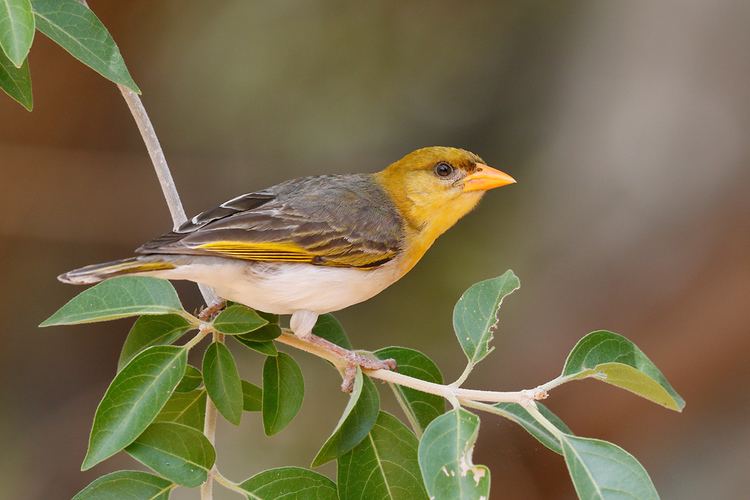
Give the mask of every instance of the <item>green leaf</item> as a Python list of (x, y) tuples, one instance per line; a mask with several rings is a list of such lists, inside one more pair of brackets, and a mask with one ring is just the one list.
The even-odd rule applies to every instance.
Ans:
[(206, 481), (209, 472), (215, 461), (215, 450), (203, 433), (189, 426), (171, 422), (156, 422), (149, 426), (125, 451), (137, 460), (174, 483), (188, 487), (196, 487)]
[(243, 411), (262, 411), (262, 388), (245, 380), (242, 380), (243, 400)]
[(240, 335), (230, 337), (232, 338), (244, 346), (248, 348), (266, 356), (270, 356), (274, 357), (278, 355), (278, 351), (272, 341), (261, 342), (248, 340), (241, 335)]
[(285, 500), (338, 500), (336, 485), (327, 477), (307, 469), (296, 467), (282, 467), (264, 471), (253, 476), (240, 484), (241, 488), (248, 492), (248, 498), (252, 500), (273, 500), (281, 498)]
[(425, 431), (419, 444), (418, 457), (427, 492), (431, 498), (472, 499), (488, 498), (490, 485), (490, 470), (485, 466), (472, 464), (472, 454), (479, 428), (479, 417), (465, 410), (460, 408), (448, 412), (432, 421)]
[(233, 357), (228, 348), (222, 343), (214, 342), (206, 350), (203, 360), (203, 376), (208, 395), (214, 403), (219, 411), (227, 420), (236, 425), (240, 425), (243, 405), (243, 396), (241, 380)]
[(185, 393), (176, 392), (172, 395), (156, 418), (155, 422), (174, 422), (186, 425), (201, 431), (203, 430), (207, 395), (205, 390), (201, 389)]
[(21, 67), (27, 56), (33, 41), (35, 29), (35, 23), (30, 0), (0, 0), (0, 46), (7, 57), (17, 68)]
[(580, 499), (616, 499), (631, 498), (641, 500), (658, 500), (659, 496), (648, 474), (641, 464), (630, 454), (622, 448), (606, 441), (563, 434), (561, 438), (564, 458), (577, 493)]
[(201, 372), (196, 368), (190, 365), (187, 365), (185, 374), (175, 390), (177, 392), (190, 392), (198, 388), (202, 384), (203, 380)]
[[(408, 419), (418, 436), (422, 434), (431, 421), (444, 413), (445, 409), (445, 403), (443, 398), (435, 395), (429, 394), (395, 384), (389, 384), (393, 390)], [(399, 373), (437, 384), (443, 384), (443, 377), (437, 365), (423, 353), (413, 349), (401, 347), (387, 347), (374, 352), (381, 359), (393, 358), (397, 363)]]
[(25, 60), (23, 64), (20, 68), (16, 68), (10, 60), (6, 58), (4, 54), (0, 52), (0, 87), (5, 93), (16, 101), (29, 111), (33, 110), (33, 99), (31, 79), (28, 60)]
[(569, 354), (561, 375), (571, 379), (580, 379), (591, 377), (627, 390), (672, 410), (682, 411), (686, 402), (672, 387), (662, 373), (634, 343), (619, 334), (603, 330), (593, 332), (582, 338)]
[(39, 326), (41, 327), (87, 323), (112, 320), (131, 316), (144, 315), (185, 314), (176, 292), (169, 281), (150, 277), (126, 276), (107, 280), (87, 289), (72, 299)]
[[(562, 450), (558, 438), (532, 416), (522, 405), (515, 403), (498, 403), (493, 406), (499, 409), (504, 417), (509, 419), (521, 426), (530, 434), (546, 447), (557, 453), (562, 454)], [(536, 405), (540, 413), (558, 429), (564, 433), (572, 434), (572, 432), (563, 421), (543, 404), (536, 402)]]
[(269, 323), (249, 333), (236, 336), (244, 341), (257, 343), (270, 341), (276, 339), (281, 335), (282, 331), (278, 324)]
[(86, 470), (110, 457), (130, 444), (147, 428), (163, 408), (185, 372), (187, 361), (187, 352), (183, 347), (169, 346), (154, 346), (143, 351), (116, 376), (107, 390), (96, 411), (90, 437), (88, 450), (81, 469)]
[(130, 331), (124, 343), (118, 362), (118, 372), (142, 350), (153, 345), (170, 345), (194, 327), (183, 317), (176, 314), (168, 314), (151, 316), (153, 315), (142, 316), (137, 319)]
[(456, 335), (461, 346), (471, 364), (476, 364), (489, 354), (492, 350), (489, 345), (491, 341), (498, 322), (498, 313), (505, 297), (520, 288), (520, 282), (514, 272), (510, 270), (498, 277), (476, 283), (466, 290), (454, 307), (453, 316), (453, 324)]
[(344, 348), (349, 350), (353, 349), (352, 345), (348, 338), (342, 325), (332, 314), (328, 313), (319, 316), (315, 325), (313, 328), (312, 333)]
[(377, 420), (380, 404), (378, 391), (371, 380), (363, 375), (361, 370), (357, 368), (354, 385), (349, 401), (336, 427), (331, 435), (325, 442), (312, 462), (312, 466), (317, 467), (346, 453), (359, 444), (368, 434)]
[(280, 352), (277, 357), (267, 357), (263, 369), (263, 393), (262, 412), (265, 435), (270, 436), (276, 434), (286, 427), (296, 415), (301, 407), (304, 395), (304, 381), (302, 373), (298, 365), (290, 355)]
[(253, 310), (243, 305), (233, 304), (221, 312), (215, 319), (213, 323), (214, 328), (220, 332), (227, 335), (232, 335), (245, 334), (258, 329), (268, 324), (268, 321), (261, 317)]
[(351, 451), (338, 459), (338, 483), (339, 499), (344, 500), (370, 498), (395, 500), (428, 499), (424, 487), (417, 457), (418, 441), (408, 428), (392, 415), (381, 411), (375, 424), (366, 438)]
[(38, 29), (77, 59), (101, 75), (115, 83), (124, 85), (140, 95), (140, 90), (129, 73), (118, 48), (107, 29), (90, 9), (76, 0), (31, 0)]
[(75, 495), (72, 500), (167, 500), (171, 491), (176, 485), (164, 479), (145, 472), (137, 471), (117, 471), (105, 475), (96, 479)]

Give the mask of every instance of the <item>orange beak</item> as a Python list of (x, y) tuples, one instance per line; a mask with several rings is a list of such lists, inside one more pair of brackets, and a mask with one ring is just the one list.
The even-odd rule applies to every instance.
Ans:
[(511, 184), (516, 183), (516, 180), (509, 175), (503, 172), (483, 164), (477, 162), (475, 171), (463, 179), (463, 192), (476, 191), (485, 191)]

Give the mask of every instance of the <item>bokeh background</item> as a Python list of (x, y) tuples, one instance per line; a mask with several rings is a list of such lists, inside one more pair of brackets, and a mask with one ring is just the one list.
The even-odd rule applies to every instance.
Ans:
[[(470, 284), (513, 268), (524, 287), (505, 302), (494, 353), (477, 368), (467, 386), (509, 390), (534, 386), (556, 376), (575, 341), (591, 330), (605, 327), (630, 337), (653, 359), (688, 402), (681, 416), (595, 381), (573, 383), (556, 390), (547, 403), (579, 434), (612, 440), (630, 451), (647, 467), (664, 498), (740, 498), (745, 496), (750, 459), (749, 393), (750, 309), (750, 29), (750, 3), (742, 0), (439, 2), (249, 1), (187, 2), (177, 0), (90, 3), (118, 42), (157, 129), (189, 213), (242, 193), (305, 174), (376, 171), (414, 148), (435, 144), (467, 147), (518, 179), (517, 185), (490, 193), (475, 212), (447, 233), (408, 276), (376, 298), (338, 313), (357, 347), (372, 349), (395, 344), (421, 349), (437, 361), (449, 381), (461, 372), (464, 360), (450, 327), (452, 305)], [(31, 56), (36, 108), (31, 115), (5, 97), (0, 98), (0, 236), (2, 344), (0, 351), (0, 497), (31, 499), (67, 498), (101, 473), (135, 464), (122, 455), (86, 473), (79, 472), (95, 407), (110, 379), (130, 322), (41, 330), (35, 326), (79, 290), (56, 282), (54, 276), (73, 267), (126, 256), (143, 241), (170, 229), (169, 215), (136, 128), (116, 88), (38, 34)], [(236, 481), (275, 465), (307, 465), (346, 405), (335, 373), (318, 359), (299, 354), (308, 383), (303, 411), (283, 434), (266, 440), (257, 414), (246, 414), (239, 429), (223, 424), (218, 431), (219, 466)], [(490, 465), (495, 498), (542, 499), (575, 497), (562, 460), (507, 421), (485, 415), (474, 461)], [(238, 349), (243, 377), (259, 382), (262, 358)], [(179, 285), (185, 303), (197, 308), (200, 299), (192, 286)], [(196, 498), (183, 489), (176, 498)], [(397, 412), (385, 391), (386, 406)]]

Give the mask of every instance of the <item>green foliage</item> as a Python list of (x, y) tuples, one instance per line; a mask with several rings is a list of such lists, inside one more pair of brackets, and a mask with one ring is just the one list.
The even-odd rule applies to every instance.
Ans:
[[(559, 454), (562, 454), (559, 438), (549, 430), (530, 414), (529, 411), (519, 404), (515, 403), (496, 403), (495, 407), (501, 415), (513, 421), (522, 427), (542, 444), (551, 450)], [(547, 420), (559, 430), (564, 433), (572, 434), (572, 432), (562, 420), (541, 403), (536, 403), (539, 411)]]
[[(197, 487), (209, 479), (217, 452), (203, 434), (208, 397), (227, 420), (238, 425), (243, 411), (261, 411), (265, 435), (273, 435), (284, 429), (298, 413), (304, 397), (304, 378), (294, 359), (274, 346), (281, 332), (278, 318), (234, 303), (206, 324), (183, 310), (173, 286), (155, 278), (125, 277), (107, 280), (80, 293), (41, 326), (85, 323), (141, 314), (126, 338), (118, 364), (119, 370), (96, 411), (88, 449), (82, 468), (87, 469), (123, 450), (159, 475), (124, 470), (103, 476), (84, 488), (75, 498), (167, 498), (174, 486)], [(479, 431), (479, 417), (461, 407), (461, 399), (451, 400), (458, 407), (446, 412), (443, 398), (419, 390), (445, 388), (439, 367), (424, 354), (411, 348), (387, 347), (374, 353), (381, 359), (395, 358), (400, 376), (414, 381), (413, 388), (391, 382), (393, 392), (414, 432), (396, 418), (379, 410), (380, 398), (376, 385), (357, 367), (352, 392), (337, 425), (312, 461), (314, 467), (337, 459), (337, 483), (307, 468), (287, 467), (262, 471), (239, 485), (224, 479), (220, 483), (245, 492), (248, 498), (347, 499), (364, 498), (409, 499), (432, 498), (481, 499), (489, 496), (490, 470), (472, 462), (472, 453)], [(659, 498), (647, 473), (632, 455), (608, 442), (575, 436), (560, 418), (539, 402), (486, 404), (470, 400), (465, 405), (511, 419), (549, 449), (562, 455), (580, 498)], [(592, 377), (626, 389), (669, 408), (682, 410), (684, 402), (653, 363), (629, 340), (612, 332), (598, 331), (585, 336), (570, 352), (560, 376), (542, 387), (547, 390), (573, 380)], [(454, 309), (454, 328), (469, 362), (456, 387), (492, 349), (490, 344), (502, 300), (520, 286), (517, 277), (510, 271), (499, 277), (478, 283), (465, 292)], [(209, 332), (225, 333), (242, 345), (265, 355), (262, 388), (240, 378), (232, 353), (220, 339), (209, 344), (204, 353), (202, 371), (186, 364), (188, 352)], [(345, 348), (352, 347), (341, 324), (330, 314), (320, 316), (313, 332)], [(191, 330), (199, 329), (198, 335), (181, 347), (170, 345)]]
[(118, 471), (99, 477), (74, 496), (72, 500), (166, 500), (175, 485), (167, 480), (141, 471)]
[(31, 84), (31, 79), (28, 60), (25, 60), (20, 68), (16, 68), (10, 60), (2, 53), (0, 53), (0, 88), (8, 95), (29, 111), (33, 110), (33, 98)]
[(374, 425), (365, 439), (352, 450), (338, 459), (338, 470), (337, 477), (339, 498), (343, 500), (369, 498), (379, 498), (391, 500), (410, 500), (427, 499), (427, 494), (424, 488), (417, 458), (418, 440), (411, 431), (394, 416), (381, 411)]
[(486, 466), (473, 464), (472, 459), (473, 448), (479, 431), (479, 417), (463, 409), (454, 409), (435, 419), (427, 428), (420, 442), (418, 451), (419, 465), (422, 472), (427, 492), (431, 498), (472, 499), (489, 498), (490, 472)]
[(256, 385), (242, 379), (243, 403), (243, 411), (262, 411), (263, 393), (263, 389)]
[(174, 392), (155, 419), (156, 422), (173, 422), (183, 424), (202, 431), (204, 427), (204, 421), (207, 398), (207, 394), (205, 389), (201, 389), (183, 393), (179, 392)]
[(82, 470), (88, 469), (113, 455), (133, 442), (157, 416), (164, 406), (185, 372), (187, 361), (187, 352), (183, 347), (167, 346), (154, 346), (145, 350), (138, 355), (116, 376), (106, 392), (96, 411), (90, 437), (88, 450), (82, 465)]
[(203, 361), (203, 377), (208, 395), (219, 411), (227, 420), (236, 425), (240, 425), (243, 405), (243, 393), (241, 380), (233, 356), (229, 350), (223, 343), (213, 342), (206, 350)]
[[(395, 384), (389, 384), (417, 435), (420, 436), (429, 423), (445, 411), (445, 403), (442, 397)], [(432, 360), (422, 353), (416, 350), (402, 347), (388, 347), (378, 350), (375, 354), (381, 359), (393, 358), (397, 363), (398, 372), (402, 374), (437, 384), (443, 384), (443, 377), (438, 367)]]
[(661, 372), (637, 346), (625, 337), (612, 332), (602, 330), (593, 332), (582, 338), (570, 353), (565, 363), (561, 376), (574, 379), (593, 377), (610, 384), (623, 388), (672, 410), (681, 411), (685, 405), (683, 398), (675, 391)]
[(20, 68), (26, 59), (33, 40), (35, 29), (35, 23), (30, 0), (0, 0), (0, 36), (0, 48), (15, 67)]
[(363, 376), (361, 370), (357, 367), (354, 386), (348, 403), (334, 431), (324, 444), (312, 462), (312, 466), (319, 466), (346, 453), (356, 446), (365, 438), (372, 428), (378, 416), (380, 402), (378, 393), (372, 381), (367, 377)]
[(580, 498), (594, 500), (616, 498), (632, 498), (640, 500), (658, 500), (659, 496), (649, 476), (641, 464), (631, 455), (620, 447), (602, 440), (578, 437), (562, 433), (561, 440), (565, 461), (577, 493)]
[(121, 84), (139, 94), (141, 92), (130, 75), (117, 46), (106, 28), (90, 9), (76, 0), (32, 0), (37, 29), (80, 61), (104, 77), (115, 83)]
[(202, 374), (199, 370), (191, 365), (186, 366), (186, 371), (182, 379), (174, 391), (178, 392), (190, 392), (198, 388), (203, 382)]
[[(214, 319), (213, 324), (214, 328), (221, 333), (228, 335), (236, 335), (245, 334), (255, 331), (269, 323), (266, 319), (262, 318), (257, 312), (245, 306), (237, 304), (232, 304), (224, 310)], [(270, 339), (260, 339), (264, 341)]]
[(154, 316), (141, 316), (135, 322), (124, 342), (118, 362), (118, 370), (120, 370), (140, 352), (145, 348), (156, 345), (170, 345), (195, 327), (186, 319), (178, 314), (166, 314)]
[(274, 435), (287, 426), (296, 415), (301, 407), (304, 395), (304, 380), (301, 370), (292, 357), (284, 353), (279, 353), (277, 357), (267, 357), (263, 369), (263, 392), (262, 411), (264, 430), (267, 436)]
[(176, 292), (168, 281), (149, 277), (125, 276), (104, 281), (82, 292), (71, 300), (40, 325), (42, 327), (107, 321), (126, 317), (143, 315), (185, 314)]
[(297, 467), (282, 467), (264, 471), (248, 479), (240, 484), (240, 488), (248, 492), (248, 498), (254, 500), (274, 500), (280, 498), (291, 500), (338, 500), (336, 485), (325, 476), (309, 470)]
[(453, 326), (459, 342), (471, 365), (475, 364), (483, 359), (494, 349), (489, 346), (498, 321), (497, 313), (505, 297), (520, 288), (520, 281), (514, 273), (510, 270), (499, 277), (483, 281), (472, 285), (461, 297), (455, 306), (453, 313)]
[(206, 481), (208, 473), (215, 461), (215, 453), (214, 448), (202, 432), (186, 425), (172, 422), (155, 422), (146, 429), (125, 451), (139, 461), (164, 477), (177, 484), (188, 487), (196, 487)]

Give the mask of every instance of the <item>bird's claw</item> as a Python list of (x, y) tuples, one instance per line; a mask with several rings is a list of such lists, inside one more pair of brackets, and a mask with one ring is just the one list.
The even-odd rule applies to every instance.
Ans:
[(391, 358), (383, 360), (373, 359), (357, 353), (353, 351), (350, 351), (345, 357), (348, 363), (345, 368), (343, 374), (343, 380), (341, 386), (342, 392), (351, 393), (353, 389), (355, 380), (357, 367), (369, 370), (376, 370), (380, 369), (389, 370), (394, 370), (398, 367), (395, 360)]
[(209, 305), (205, 306), (200, 309), (197, 315), (199, 320), (206, 322), (212, 320), (214, 316), (224, 309), (227, 303), (225, 300), (221, 299)]

